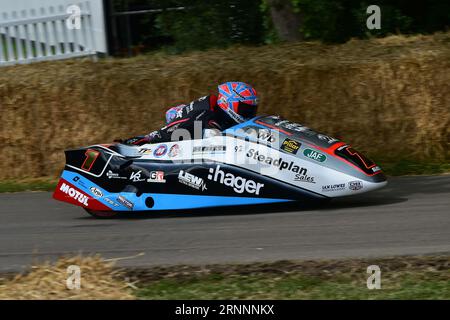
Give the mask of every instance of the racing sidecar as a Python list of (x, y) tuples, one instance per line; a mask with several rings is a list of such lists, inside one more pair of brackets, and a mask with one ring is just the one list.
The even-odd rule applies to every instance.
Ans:
[(308, 127), (285, 120), (277, 116), (259, 116), (220, 133), (201, 139), (132, 146), (121, 144), (101, 144), (65, 151), (66, 163), (53, 198), (85, 208), (89, 213), (97, 217), (111, 217), (122, 212), (140, 212), (156, 210), (190, 209), (205, 207), (248, 205), (297, 201), (322, 200), (367, 192), (386, 186), (387, 180), (380, 167), (342, 141), (314, 131)]

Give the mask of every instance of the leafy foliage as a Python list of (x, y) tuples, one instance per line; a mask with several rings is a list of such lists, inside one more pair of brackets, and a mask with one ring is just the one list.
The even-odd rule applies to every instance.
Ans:
[[(145, 44), (150, 50), (164, 48), (170, 52), (177, 53), (188, 50), (203, 50), (209, 48), (221, 48), (236, 44), (253, 45), (278, 42), (279, 38), (271, 18), (271, 8), (267, 0), (218, 0), (214, 1), (200, 0), (112, 0), (116, 11), (126, 11), (150, 9), (184, 8), (180, 10), (167, 10), (162, 12), (130, 16), (131, 24), (131, 44), (135, 46)], [(400, 33), (404, 34), (427, 33), (448, 29), (450, 18), (450, 2), (439, 0), (377, 0), (376, 4), (381, 7), (381, 30), (368, 30), (366, 26), (367, 8), (373, 2), (368, 0), (291, 0), (296, 13), (301, 21), (301, 31), (305, 40), (318, 40), (334, 43), (344, 42), (353, 37), (363, 38)], [(118, 19), (120, 33), (126, 33), (125, 16)]]
[[(235, 44), (259, 44), (264, 42), (263, 15), (260, 9), (260, 1), (222, 0), (218, 1), (192, 0), (187, 1), (177, 0), (164, 0), (152, 5), (148, 0), (146, 8), (157, 8), (168, 9), (161, 13), (152, 15), (143, 15), (139, 18), (148, 30), (140, 28), (139, 33), (152, 33), (153, 40), (159, 40), (164, 39), (157, 48), (163, 47), (170, 52), (177, 53), (188, 50), (226, 47)], [(121, 10), (138, 10), (143, 0), (129, 0), (127, 8), (122, 6)], [(171, 10), (167, 8), (181, 8), (181, 10)]]
[[(428, 33), (448, 29), (450, 21), (450, 3), (438, 0), (427, 1), (423, 0), (414, 1), (396, 0), (379, 0), (375, 2), (366, 0), (337, 0), (333, 1), (323, 0), (292, 0), (296, 8), (302, 15), (304, 20), (302, 30), (306, 39), (322, 40), (328, 42), (344, 42), (353, 37), (364, 38), (372, 36), (384, 36), (394, 33), (410, 34), (417, 33)], [(366, 9), (371, 3), (379, 6), (381, 10), (381, 30), (369, 30), (365, 27), (368, 16)]]

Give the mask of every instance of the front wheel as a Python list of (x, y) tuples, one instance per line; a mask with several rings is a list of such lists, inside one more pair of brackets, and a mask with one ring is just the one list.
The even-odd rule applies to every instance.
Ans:
[(116, 211), (95, 211), (90, 209), (84, 208), (86, 212), (87, 212), (92, 216), (99, 219), (109, 219), (117, 217), (119, 213)]

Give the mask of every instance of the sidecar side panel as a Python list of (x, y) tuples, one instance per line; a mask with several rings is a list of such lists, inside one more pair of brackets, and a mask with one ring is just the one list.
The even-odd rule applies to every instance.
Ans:
[[(247, 197), (218, 196), (206, 195), (180, 194), (154, 193), (146, 193), (138, 194), (134, 192), (125, 192), (115, 193), (109, 192), (78, 173), (72, 171), (64, 170), (62, 174), (60, 182), (55, 192), (54, 198), (93, 210), (104, 211), (137, 211), (160, 210), (169, 210), (186, 209), (219, 206), (227, 206), (261, 204), (287, 202), (292, 200), (286, 199)], [(67, 185), (81, 194), (76, 199), (66, 194)]]

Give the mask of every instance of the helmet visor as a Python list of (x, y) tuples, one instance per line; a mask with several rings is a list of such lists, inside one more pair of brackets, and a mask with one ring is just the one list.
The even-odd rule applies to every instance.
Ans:
[(247, 103), (239, 102), (238, 108), (237, 109), (237, 113), (243, 117), (244, 119), (248, 119), (252, 118), (256, 116), (257, 108), (257, 106), (248, 104)]

